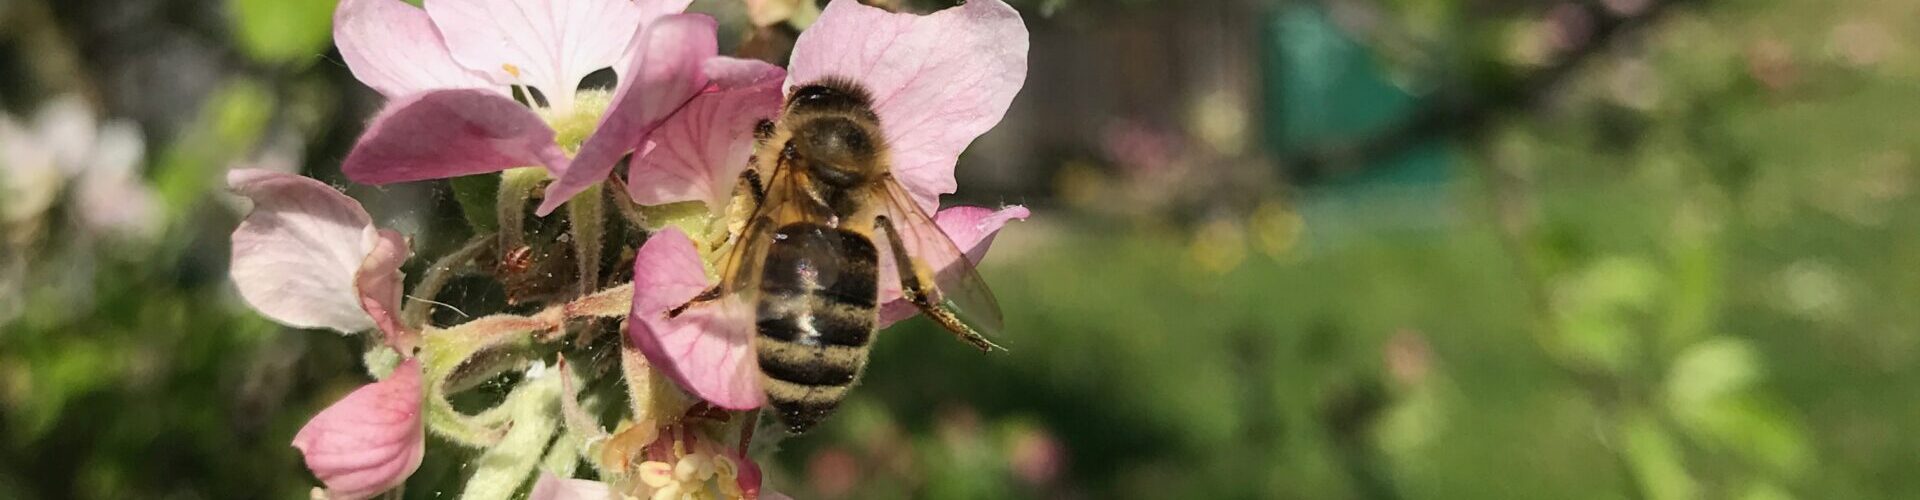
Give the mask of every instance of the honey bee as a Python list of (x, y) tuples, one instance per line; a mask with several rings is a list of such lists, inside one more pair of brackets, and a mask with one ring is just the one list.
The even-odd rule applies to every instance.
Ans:
[(752, 213), (720, 263), (721, 282), (671, 313), (706, 300), (745, 309), (737, 312), (756, 319), (754, 345), (766, 400), (778, 419), (795, 435), (807, 431), (832, 413), (859, 378), (865, 366), (878, 321), (881, 262), (892, 262), (904, 297), (935, 322), (984, 352), (998, 347), (987, 338), (1001, 329), (1000, 311), (993, 296), (965, 256), (896, 180), (869, 92), (849, 80), (827, 79), (795, 87), (774, 122), (763, 122), (756, 132), (760, 141), (742, 185), (752, 196)]

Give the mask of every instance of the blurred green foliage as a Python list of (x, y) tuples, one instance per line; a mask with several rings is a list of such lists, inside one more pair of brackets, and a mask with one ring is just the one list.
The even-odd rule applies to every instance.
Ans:
[[(862, 389), (822, 431), (786, 442), (770, 467), (772, 486), (800, 498), (1909, 498), (1920, 490), (1909, 470), (1920, 437), (1904, 430), (1920, 417), (1920, 307), (1920, 199), (1912, 194), (1920, 148), (1920, 17), (1902, 0), (1697, 2), (1669, 10), (1563, 68), (1530, 37), (1554, 27), (1551, 7), (1527, 2), (1418, 1), (1252, 4), (1269, 31), (1246, 38), (1276, 45), (1263, 64), (1324, 73), (1268, 90), (1265, 148), (1282, 157), (1328, 140), (1367, 136), (1445, 96), (1492, 110), (1387, 150), (1387, 162), (1335, 158), (1314, 184), (1264, 187), (1262, 208), (1206, 207), (1201, 221), (1159, 205), (1120, 213), (1074, 193), (1030, 199), (1037, 216), (1002, 235), (985, 271), (1008, 314), (1010, 352), (984, 358), (919, 319), (884, 333)], [(313, 485), (288, 442), (306, 418), (363, 381), (357, 340), (276, 327), (247, 311), (225, 284), (225, 238), (239, 215), (218, 191), (227, 167), (277, 154), (325, 180), (376, 101), (327, 50), (332, 1), (226, 0), (214, 38), (244, 59), (184, 112), (179, 133), (154, 138), (147, 173), (169, 208), (166, 236), (149, 247), (80, 243), (59, 226), (30, 246), (23, 317), (0, 325), (0, 498), (295, 498)], [(78, 20), (101, 2), (0, 4), (0, 66), (25, 69), (2, 101), (17, 116), (70, 81), (103, 80), (115, 70), (86, 64), (93, 36), (125, 36)], [(411, 224), (427, 257), (464, 237), (460, 207), (443, 188), (353, 189), (381, 216)], [(1026, 1), (1037, 34), (1085, 37), (1113, 12), (1184, 8), (1182, 2)], [(459, 459), (435, 442), (406, 496), (431, 499), (461, 483)], [(1508, 86), (1546, 69), (1565, 75), (1502, 105)], [(1042, 93), (1056, 73), (1037, 65), (1028, 92)], [(1129, 183), (1126, 175), (1095, 167), (1095, 186)], [(39, 74), (65, 67), (41, 59), (76, 59), (82, 74)], [(1185, 176), (1208, 177), (1219, 164), (1203, 161)], [(67, 34), (21, 28), (37, 18)], [(1380, 22), (1352, 24), (1355, 4)], [(1202, 145), (1201, 130), (1175, 133)]]

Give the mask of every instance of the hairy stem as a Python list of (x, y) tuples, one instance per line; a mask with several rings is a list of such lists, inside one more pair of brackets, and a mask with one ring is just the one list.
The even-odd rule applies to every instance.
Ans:
[(524, 167), (505, 170), (501, 175), (501, 182), (496, 209), (499, 222), (500, 238), (500, 253), (504, 256), (525, 245), (525, 216), (529, 201), (533, 198), (533, 193), (549, 178), (545, 171), (536, 167)]
[(498, 235), (491, 233), (475, 235), (457, 250), (443, 257), (428, 268), (420, 282), (414, 287), (410, 302), (404, 307), (403, 318), (407, 325), (415, 329), (427, 327), (438, 294), (465, 266), (486, 250), (488, 245), (493, 243)]
[(572, 243), (575, 252), (579, 273), (580, 295), (585, 296), (598, 289), (598, 278), (600, 270), (600, 261), (604, 237), (605, 202), (602, 188), (596, 184), (578, 195), (567, 203)]

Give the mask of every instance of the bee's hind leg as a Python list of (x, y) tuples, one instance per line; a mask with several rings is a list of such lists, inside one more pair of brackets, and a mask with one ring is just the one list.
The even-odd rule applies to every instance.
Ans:
[(1005, 348), (995, 343), (965, 324), (949, 310), (932, 304), (925, 290), (908, 291), (903, 294), (911, 302), (927, 317), (955, 335), (958, 339), (972, 345), (983, 352), (990, 352), (997, 349), (1005, 352)]
[(886, 232), (894, 256), (896, 273), (901, 281), (903, 296), (927, 317), (955, 335), (960, 340), (968, 343), (984, 352), (995, 350), (1006, 350), (966, 324), (950, 310), (935, 303), (933, 299), (934, 291), (929, 282), (915, 272), (913, 264), (906, 251), (905, 246), (889, 218), (883, 215), (875, 218), (875, 224)]

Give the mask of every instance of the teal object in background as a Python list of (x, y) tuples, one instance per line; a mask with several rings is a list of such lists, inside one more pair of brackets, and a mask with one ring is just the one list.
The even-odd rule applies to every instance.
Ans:
[[(1414, 112), (1419, 98), (1391, 81), (1369, 48), (1347, 35), (1318, 7), (1296, 4), (1277, 10), (1262, 32), (1266, 145), (1280, 158), (1313, 158), (1317, 151), (1362, 140), (1391, 129)], [(1398, 150), (1371, 155), (1364, 165), (1302, 161), (1278, 166), (1304, 187), (1300, 208), (1310, 230), (1309, 244), (1321, 246), (1379, 230), (1435, 228), (1445, 226), (1457, 206), (1441, 187), (1454, 179), (1455, 153), (1441, 137), (1394, 145)]]

